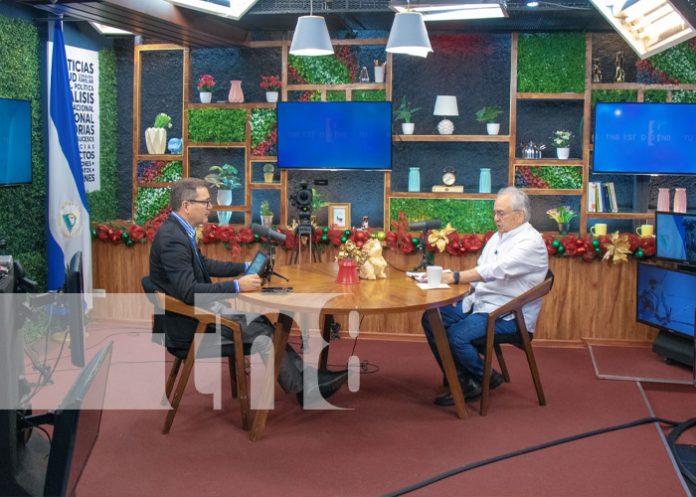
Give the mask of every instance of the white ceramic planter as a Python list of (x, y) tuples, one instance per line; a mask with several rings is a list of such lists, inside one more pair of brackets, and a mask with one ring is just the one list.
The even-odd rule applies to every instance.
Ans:
[(201, 104), (202, 103), (210, 103), (212, 99), (212, 92), (199, 92), (199, 96)]
[(486, 126), (488, 135), (498, 135), (500, 130), (500, 123), (487, 123)]
[(556, 149), (558, 159), (566, 160), (569, 158), (570, 152), (570, 148), (568, 147), (561, 147)]
[(266, 91), (266, 99), (268, 103), (276, 103), (278, 100), (279, 96), (279, 92), (277, 91)]
[(166, 128), (147, 128), (145, 131), (145, 137), (147, 152), (151, 155), (160, 155), (165, 153), (167, 138)]
[(415, 127), (415, 123), (402, 123), (402, 133), (406, 135), (412, 135), (414, 132)]
[(273, 221), (273, 216), (272, 214), (270, 215), (261, 215), (261, 222), (262, 226), (267, 227), (272, 227)]

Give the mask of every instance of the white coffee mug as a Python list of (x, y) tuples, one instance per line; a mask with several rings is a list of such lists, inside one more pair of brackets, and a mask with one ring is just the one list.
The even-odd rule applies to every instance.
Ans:
[(443, 268), (440, 266), (428, 266), (426, 270), (428, 285), (429, 287), (433, 287), (435, 288), (441, 286)]

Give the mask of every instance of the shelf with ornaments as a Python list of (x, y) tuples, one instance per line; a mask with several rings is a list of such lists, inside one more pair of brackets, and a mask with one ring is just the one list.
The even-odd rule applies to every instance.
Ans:
[(494, 142), (509, 143), (510, 139), (510, 135), (477, 135), (455, 134), (449, 134), (413, 135), (397, 134), (392, 137), (392, 142), (480, 142), (478, 143)]

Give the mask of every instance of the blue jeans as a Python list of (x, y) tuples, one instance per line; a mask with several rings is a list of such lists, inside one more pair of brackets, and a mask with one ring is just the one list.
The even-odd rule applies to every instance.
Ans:
[[(488, 313), (463, 313), (461, 301), (454, 305), (449, 305), (439, 308), (443, 324), (445, 328), (455, 364), (459, 373), (463, 373), (480, 381), (483, 376), (483, 362), (476, 348), (471, 342), (479, 338), (485, 337), (488, 317)], [(435, 357), (442, 370), (442, 365), (427, 314), (424, 313), (421, 321), (428, 343)], [(505, 320), (500, 318), (496, 320), (495, 329), (495, 334), (510, 333), (518, 331), (516, 320)]]

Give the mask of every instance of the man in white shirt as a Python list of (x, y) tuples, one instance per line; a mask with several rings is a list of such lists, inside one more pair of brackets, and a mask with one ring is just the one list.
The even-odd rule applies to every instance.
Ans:
[[(530, 203), (527, 194), (513, 186), (500, 190), (494, 204), (494, 219), (498, 230), (486, 244), (474, 268), (463, 271), (443, 274), (443, 282), (451, 284), (471, 283), (472, 290), (461, 303), (440, 308), (441, 314), (466, 400), (470, 400), (480, 396), (483, 373), (483, 362), (472, 341), (485, 336), (488, 314), (543, 281), (548, 271), (548, 254), (542, 235), (529, 224), (530, 214)], [(523, 307), (524, 320), (529, 331), (533, 332), (541, 306), (541, 299)], [(511, 314), (497, 319), (495, 333), (511, 333), (517, 331), (517, 325)], [(441, 364), (428, 318), (424, 314), (422, 323), (428, 342), (437, 361)], [(436, 398), (435, 403), (439, 405), (453, 405), (452, 394), (446, 393)], [(496, 388), (503, 383), (502, 375), (494, 370), (491, 377), (491, 388)]]

